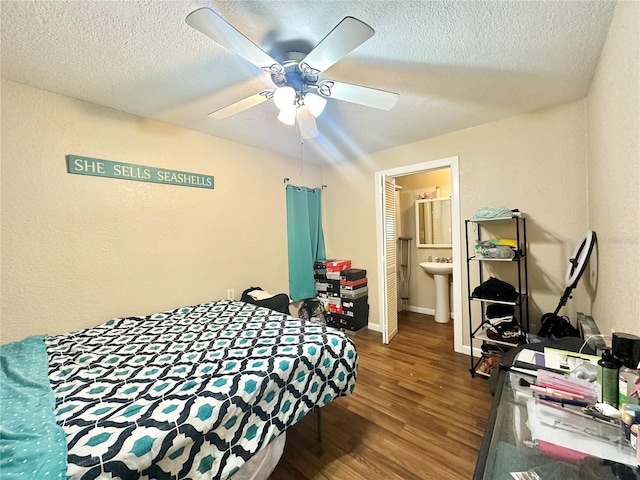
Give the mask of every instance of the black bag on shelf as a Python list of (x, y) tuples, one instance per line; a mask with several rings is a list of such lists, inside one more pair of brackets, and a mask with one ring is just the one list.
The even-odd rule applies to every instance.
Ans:
[(486, 318), (497, 318), (509, 316), (513, 316), (515, 312), (514, 308), (510, 305), (498, 304), (491, 304), (486, 307)]
[(514, 302), (518, 298), (518, 294), (514, 286), (508, 283), (492, 277), (491, 277), (473, 290), (473, 297), (490, 300)]

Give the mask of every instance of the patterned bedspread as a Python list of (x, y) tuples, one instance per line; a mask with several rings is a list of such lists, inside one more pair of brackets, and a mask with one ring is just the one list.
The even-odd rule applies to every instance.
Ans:
[(69, 450), (68, 473), (71, 479), (113, 478), (192, 479), (228, 479), (255, 453), (312, 410), (354, 390), (358, 360), (354, 344), (339, 331), (318, 324), (245, 303), (225, 300), (187, 307), (148, 316), (113, 319), (97, 327), (69, 334), (45, 337), (49, 359), (49, 375), (56, 400), (56, 416), (66, 435)]

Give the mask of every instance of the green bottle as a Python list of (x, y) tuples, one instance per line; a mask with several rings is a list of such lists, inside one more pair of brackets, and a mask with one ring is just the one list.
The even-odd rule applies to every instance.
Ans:
[(597, 380), (600, 385), (601, 390), (601, 394), (600, 398), (603, 403), (606, 403), (618, 409), (619, 394), (618, 390), (619, 380), (619, 376), (618, 374), (620, 365), (611, 352), (611, 349), (607, 348), (603, 350), (602, 357), (598, 362), (597, 376)]

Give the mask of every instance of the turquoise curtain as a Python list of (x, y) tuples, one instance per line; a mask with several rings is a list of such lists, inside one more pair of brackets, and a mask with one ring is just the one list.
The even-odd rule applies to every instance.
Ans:
[(325, 247), (322, 226), (321, 201), (322, 189), (318, 188), (313, 189), (287, 185), (286, 190), (287, 222), (289, 282), (290, 297), (295, 301), (315, 297), (317, 293), (315, 283), (313, 271), (314, 261), (326, 259)]

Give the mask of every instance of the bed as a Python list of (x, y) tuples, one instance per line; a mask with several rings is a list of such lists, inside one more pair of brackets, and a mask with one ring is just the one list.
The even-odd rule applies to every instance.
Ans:
[[(116, 478), (189, 479), (222, 479), (243, 477), (244, 469), (256, 470), (256, 459), (263, 463), (269, 444), (281, 453), (285, 431), (313, 410), (354, 391), (358, 359), (353, 342), (338, 330), (244, 302), (220, 300), (141, 317), (116, 318), (96, 327), (64, 335), (48, 336), (35, 340), (35, 349), (43, 341), (47, 364), (47, 376), (53, 392), (55, 423), (66, 438), (66, 474), (72, 479)], [(19, 448), (2, 438), (2, 452), (5, 458), (22, 461)], [(56, 435), (55, 426), (47, 441), (52, 442)], [(25, 355), (32, 360), (38, 356), (30, 351)], [(44, 463), (44, 457), (29, 462)], [(53, 451), (51, 455), (58, 458), (63, 454)], [(27, 414), (23, 422), (34, 421)], [(3, 419), (2, 431), (8, 428)]]

